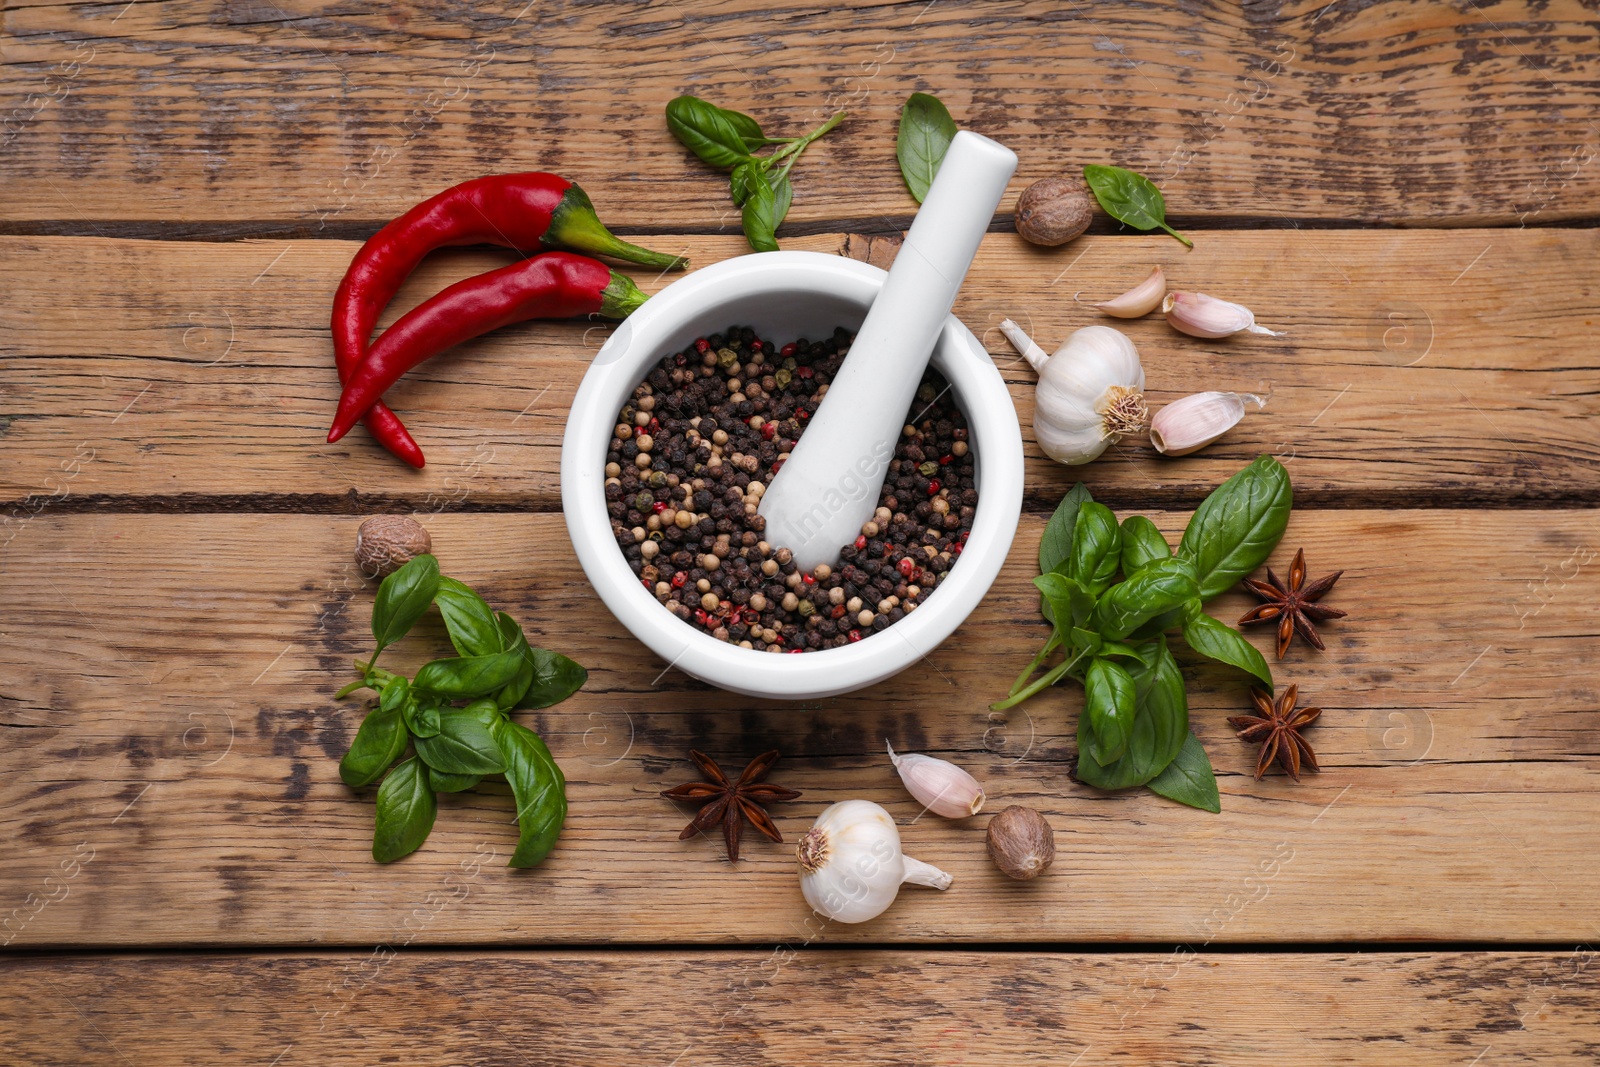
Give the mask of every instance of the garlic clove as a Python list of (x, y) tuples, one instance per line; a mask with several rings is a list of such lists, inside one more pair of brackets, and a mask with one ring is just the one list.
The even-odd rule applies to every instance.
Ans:
[(897, 755), (886, 740), (890, 759), (912, 797), (934, 814), (949, 818), (962, 818), (979, 813), (985, 801), (985, 790), (968, 772), (950, 762), (921, 754)]
[(889, 813), (879, 805), (865, 800), (846, 800), (828, 806), (798, 843), (797, 858), (803, 896), (814, 911), (832, 920), (848, 923), (865, 922), (879, 915), (892, 904), (904, 882), (944, 890), (953, 882), (949, 874), (902, 853), (898, 829)]
[(1193, 453), (1220, 438), (1241, 420), (1245, 413), (1245, 400), (1251, 400), (1264, 407), (1263, 399), (1255, 395), (1226, 392), (1204, 392), (1184, 397), (1163, 406), (1151, 420), (1149, 433), (1152, 445), (1162, 454), (1175, 457)]
[(1111, 300), (1093, 305), (1097, 309), (1114, 317), (1130, 319), (1142, 317), (1152, 312), (1161, 305), (1166, 294), (1166, 282), (1161, 267), (1155, 266), (1148, 277), (1130, 290)]
[(1284, 335), (1256, 324), (1253, 313), (1245, 306), (1196, 292), (1173, 291), (1167, 294), (1162, 303), (1162, 308), (1169, 324), (1182, 333), (1201, 338), (1220, 338), (1244, 331), (1274, 336)]

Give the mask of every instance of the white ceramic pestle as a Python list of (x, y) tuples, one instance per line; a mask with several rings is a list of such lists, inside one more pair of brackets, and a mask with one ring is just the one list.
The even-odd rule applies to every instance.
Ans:
[(930, 189), (836, 377), (792, 453), (769, 485), (758, 510), (766, 521), (765, 538), (771, 545), (791, 548), (802, 572), (837, 562), (839, 549), (853, 540), (874, 512), (887, 469), (937, 338), (954, 303), (954, 299), (1018, 162), (1015, 153), (996, 142), (969, 131), (960, 131), (952, 141)]

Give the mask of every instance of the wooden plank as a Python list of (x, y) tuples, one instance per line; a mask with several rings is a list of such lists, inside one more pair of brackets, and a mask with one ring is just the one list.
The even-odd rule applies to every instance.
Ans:
[[(643, 650), (592, 596), (556, 515), (436, 515), (428, 520), (443, 565), (527, 624), (535, 640), (591, 667), (589, 686), (568, 703), (524, 718), (544, 735), (568, 773), (571, 815), (559, 848), (540, 870), (513, 875), (501, 869), (513, 842), (510, 799), (500, 785), (445, 799), (433, 836), (420, 854), (383, 868), (369, 860), (373, 800), (343, 787), (335, 768), (361, 714), (361, 704), (330, 699), (362, 653), (371, 593), (348, 562), (355, 517), (250, 515), (39, 515), (4, 553), (7, 616), (0, 648), (0, 838), (14, 843), (0, 876), (0, 923), (13, 946), (373, 943), (473, 857), (488, 857), (468, 908), (444, 908), (428, 921), (428, 943), (773, 941), (803, 936), (810, 918), (796, 887), (791, 846), (826, 802), (860, 796), (883, 802), (905, 826), (906, 850), (955, 874), (949, 894), (910, 889), (880, 921), (828, 932), (829, 941), (1219, 941), (1434, 939), (1590, 940), (1600, 927), (1588, 856), (1600, 805), (1593, 756), (1600, 716), (1595, 674), (1600, 597), (1593, 512), (1297, 512), (1275, 565), (1304, 545), (1313, 571), (1346, 571), (1329, 602), (1351, 613), (1329, 629), (1325, 656), (1298, 647), (1276, 673), (1326, 712), (1310, 737), (1326, 769), (1298, 786), (1280, 776), (1252, 780), (1253, 753), (1224, 724), (1245, 702), (1241, 680), (1184, 654), (1194, 724), (1219, 770), (1224, 814), (1198, 813), (1145, 793), (1103, 796), (1068, 780), (1079, 693), (1063, 689), (1002, 716), (986, 711), (1045, 636), (1028, 586), (1042, 521), (1029, 516), (991, 597), (923, 666), (863, 693), (818, 703), (766, 706), (694, 683)], [(942, 753), (987, 781), (992, 811), (1013, 801), (1045, 810), (1060, 835), (1057, 870), (1027, 887), (1004, 880), (983, 854), (984, 816), (958, 824), (920, 815), (881, 754), (886, 737), (902, 750)], [(687, 813), (655, 794), (688, 778), (690, 746), (734, 766), (771, 747), (786, 754), (774, 778), (806, 794), (773, 812), (790, 845), (755, 842), (734, 871), (711, 840), (676, 841)], [(436, 625), (392, 654), (411, 665), (444, 649)], [(1219, 618), (1235, 619), (1247, 600), (1233, 593), (1212, 604)], [(1173, 536), (1188, 516), (1166, 512), (1155, 518)]]
[(982, 6), (855, 3), (823, 6), (737, 2), (620, 10), (611, 5), (411, 3), (402, 12), (332, 7), (309, 0), (233, 5), (222, 15), (202, 0), (124, 4), (11, 3), (5, 13), (5, 220), (48, 220), (90, 233), (118, 219), (150, 220), (118, 232), (156, 233), (160, 223), (207, 220), (369, 225), (468, 175), (542, 166), (578, 177), (623, 226), (728, 226), (725, 185), (669, 138), (661, 108), (682, 90), (756, 113), (774, 133), (796, 135), (839, 107), (852, 114), (846, 127), (814, 148), (801, 170), (794, 221), (901, 218), (914, 210), (893, 161), (894, 123), (911, 90), (934, 90), (965, 123), (1014, 145), (1025, 160), (1013, 187), (1086, 162), (1120, 162), (1161, 180), (1178, 219), (1303, 217), (1388, 223), (1517, 223), (1591, 217), (1600, 185), (1591, 87), (1600, 71), (1591, 14), (1579, 0), (1441, 5), (1347, 5), (1308, 0), (1267, 8), (1219, 4), (1177, 9), (1127, 2), (1073, 8), (1040, 0)]
[(1593, 1063), (1596, 953), (1586, 945), (1569, 952), (1377, 953), (1355, 955), (1123, 953), (1097, 955), (828, 950), (825, 930), (814, 941), (785, 943), (767, 951), (415, 953), (393, 940), (370, 953), (22, 959), (0, 971), (0, 1025), (14, 1060), (46, 1067), (108, 1060), (153, 1065), (212, 1064), (225, 1053), (283, 1065), (345, 1061), (355, 1046), (404, 1062), (439, 1062), (470, 1049), (467, 1062), (493, 1067), (534, 1062), (756, 1064), (815, 1062), (969, 1064), (1178, 1064), (1348, 1064), (1443, 1065), (1483, 1060), (1507, 1064), (1570, 1065)]
[[(1064, 251), (1042, 252), (1005, 233), (989, 236), (957, 308), (1004, 369), (1029, 441), (1028, 488), (1035, 506), (1053, 501), (1079, 477), (1123, 503), (1187, 506), (1260, 451), (1289, 462), (1302, 503), (1592, 502), (1600, 498), (1600, 457), (1593, 428), (1600, 413), (1590, 341), (1597, 302), (1589, 280), (1596, 230), (1526, 231), (1207, 233), (1191, 253), (1165, 237), (1086, 238)], [(160, 506), (232, 506), (241, 495), (270, 494), (278, 506), (327, 506), (355, 492), (421, 509), (555, 505), (560, 442), (572, 396), (607, 328), (563, 323), (532, 324), (498, 332), (424, 366), (390, 395), (432, 458), (425, 472), (413, 472), (374, 446), (361, 429), (334, 447), (322, 441), (337, 393), (327, 330), (328, 303), (355, 246), (331, 241), (202, 244), (49, 238), (0, 238), (0, 283), (12, 296), (0, 310), (0, 493), (12, 518), (120, 495), (160, 498)], [(1154, 404), (1206, 388), (1266, 395), (1267, 407), (1201, 455), (1173, 462), (1131, 439), (1088, 468), (1067, 469), (1045, 459), (1031, 443), (1033, 373), (1000, 337), (996, 323), (1016, 316), (1050, 349), (1083, 324), (1108, 321), (1080, 303), (1110, 295), (1144, 274), (1151, 263), (1163, 263), (1173, 284), (1241, 300), (1287, 337), (1204, 342), (1178, 334), (1156, 316), (1123, 325), (1141, 348)], [(488, 253), (457, 253), (431, 261), (397, 302), (395, 314), (454, 278), (505, 261)], [(736, 238), (664, 237), (659, 243), (711, 262), (740, 252)], [(873, 255), (870, 245), (834, 234), (789, 241), (791, 248)]]

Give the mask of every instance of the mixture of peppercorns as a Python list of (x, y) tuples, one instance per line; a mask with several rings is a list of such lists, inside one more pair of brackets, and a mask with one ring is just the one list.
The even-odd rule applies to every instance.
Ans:
[(967, 423), (944, 379), (930, 370), (922, 382), (888, 470), (875, 514), (852, 544), (842, 547), (837, 568), (824, 565), (802, 575), (787, 548), (763, 540), (765, 521), (756, 511), (767, 484), (788, 457), (847, 354), (853, 336), (841, 327), (824, 341), (798, 340), (778, 348), (747, 328), (732, 327), (661, 359), (621, 410), (607, 457), (605, 491), (614, 533), (628, 563), (648, 591), (679, 618), (723, 641), (762, 651), (795, 653), (846, 645), (902, 619), (945, 579), (968, 538), (977, 502)]

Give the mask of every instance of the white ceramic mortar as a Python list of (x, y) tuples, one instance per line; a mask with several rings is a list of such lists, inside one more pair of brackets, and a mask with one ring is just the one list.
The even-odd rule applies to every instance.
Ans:
[(968, 423), (980, 497), (969, 540), (947, 578), (906, 618), (851, 645), (796, 655), (760, 652), (719, 641), (673, 616), (642, 585), (618, 549), (604, 495), (604, 465), (618, 411), (659, 359), (736, 323), (780, 345), (802, 336), (825, 337), (838, 325), (854, 331), (862, 323), (886, 276), (881, 269), (839, 256), (791, 251), (742, 256), (697, 271), (669, 285), (620, 324), (596, 357), (575, 398), (564, 437), (561, 465), (562, 503), (571, 538), (584, 571), (605, 604), (634, 635), (671, 666), (716, 686), (755, 697), (798, 700), (832, 696), (877, 683), (920, 661), (955, 630), (986, 595), (1011, 546), (1021, 510), (1024, 459), (1018, 418), (1005, 384), (979, 341), (952, 314), (940, 334), (931, 363), (950, 383)]

